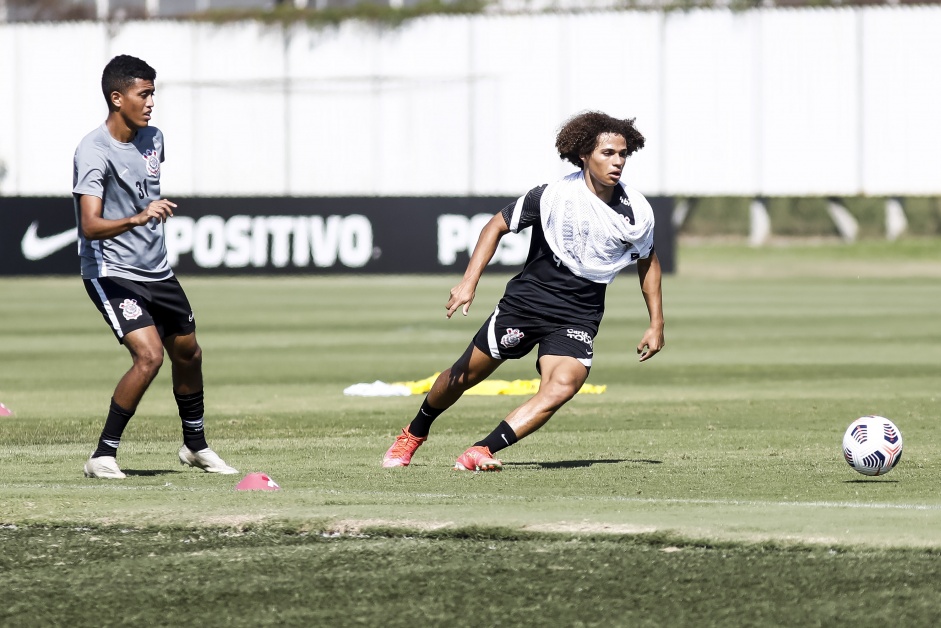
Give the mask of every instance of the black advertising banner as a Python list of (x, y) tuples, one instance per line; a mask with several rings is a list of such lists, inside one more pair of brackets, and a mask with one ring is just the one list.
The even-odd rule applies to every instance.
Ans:
[[(174, 198), (179, 206), (165, 227), (170, 263), (180, 275), (213, 274), (462, 273), (481, 229), (494, 214), (516, 199), (503, 197), (328, 197), (306, 198), (285, 197), (253, 198)], [(79, 275), (79, 269), (72, 198), (0, 197), (0, 275)], [(649, 198), (656, 217), (655, 246), (665, 273), (675, 271), (675, 241), (671, 219), (674, 200), (668, 197)], [(503, 237), (491, 266), (508, 272), (518, 270), (527, 257), (529, 229)]]

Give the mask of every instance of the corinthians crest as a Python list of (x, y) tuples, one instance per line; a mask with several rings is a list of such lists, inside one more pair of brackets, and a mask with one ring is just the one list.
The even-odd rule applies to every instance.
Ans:
[(136, 300), (128, 298), (119, 306), (126, 320), (135, 320), (141, 316), (143, 312)]
[(152, 177), (159, 177), (160, 171), (160, 161), (158, 152), (154, 149), (148, 149), (142, 156), (146, 162), (146, 167), (148, 175)]
[(505, 335), (500, 339), (500, 344), (508, 348), (516, 347), (525, 334), (518, 329), (508, 328), (507, 327)]

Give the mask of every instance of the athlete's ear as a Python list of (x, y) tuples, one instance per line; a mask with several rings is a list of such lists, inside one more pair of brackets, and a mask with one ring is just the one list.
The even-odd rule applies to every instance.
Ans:
[(122, 102), (123, 96), (121, 92), (116, 90), (111, 92), (110, 97), (110, 101), (112, 105), (113, 110), (120, 110)]

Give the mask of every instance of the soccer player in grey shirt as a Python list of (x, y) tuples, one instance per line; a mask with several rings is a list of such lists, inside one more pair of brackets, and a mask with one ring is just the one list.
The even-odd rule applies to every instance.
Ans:
[(102, 77), (102, 90), (110, 111), (104, 123), (82, 139), (74, 154), (73, 195), (78, 231), (81, 272), (86, 290), (120, 343), (130, 351), (133, 364), (115, 387), (107, 418), (96, 448), (84, 466), (84, 475), (96, 478), (126, 478), (115, 460), (121, 437), (138, 404), (162, 365), (165, 350), (172, 364), (172, 386), (182, 422), (183, 444), (178, 453), (180, 463), (222, 475), (238, 473), (208, 447), (204, 433), (204, 412), (201, 350), (196, 340), (193, 311), (167, 260), (164, 225), (177, 205), (160, 197), (160, 171), (164, 156), (163, 134), (149, 124), (154, 101), (156, 71), (142, 60), (122, 54), (106, 64)]

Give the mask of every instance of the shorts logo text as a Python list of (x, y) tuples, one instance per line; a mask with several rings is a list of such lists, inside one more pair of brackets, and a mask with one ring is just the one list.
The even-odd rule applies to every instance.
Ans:
[(589, 349), (593, 349), (593, 339), (589, 333), (583, 330), (567, 329), (567, 336), (582, 342), (588, 345)]

